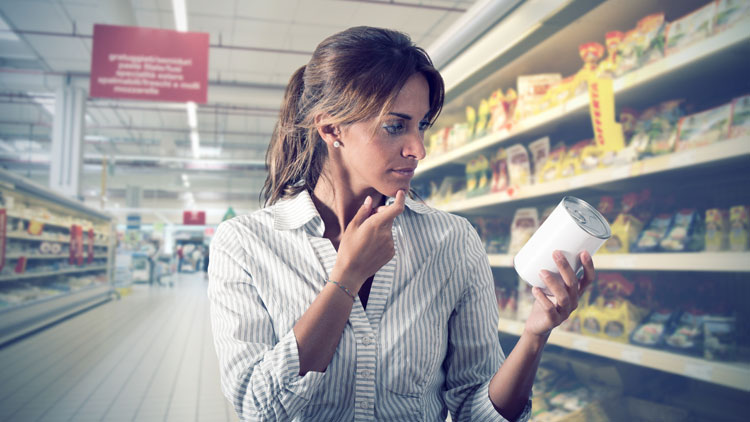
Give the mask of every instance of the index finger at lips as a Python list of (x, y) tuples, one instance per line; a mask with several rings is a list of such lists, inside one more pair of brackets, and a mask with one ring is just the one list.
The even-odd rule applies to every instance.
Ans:
[(567, 288), (573, 292), (577, 293), (579, 289), (579, 282), (577, 277), (564, 255), (561, 251), (557, 250), (553, 252), (553, 259)]

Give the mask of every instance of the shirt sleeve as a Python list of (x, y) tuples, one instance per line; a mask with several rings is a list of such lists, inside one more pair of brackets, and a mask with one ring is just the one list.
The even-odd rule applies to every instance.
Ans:
[(248, 254), (241, 245), (237, 231), (228, 221), (219, 226), (210, 246), (209, 279), (208, 293), (214, 342), (221, 372), (221, 383), (224, 394), (233, 404), (241, 420), (290, 421), (307, 405), (313, 392), (326, 374), (320, 372), (310, 371), (303, 376), (299, 376), (299, 359), (297, 341), (292, 329), (277, 339), (268, 312), (258, 293), (246, 264)]
[[(465, 235), (464, 246), (455, 273), (456, 281), (464, 285), (464, 290), (448, 323), (448, 349), (445, 360), (446, 374), (444, 399), (454, 421), (507, 421), (496, 410), (489, 398), (489, 383), (505, 358), (498, 339), (497, 324), (499, 316), (494, 293), (494, 281), (485, 250), (475, 230), (464, 220), (466, 226), (463, 231)], [(527, 421), (531, 413), (531, 400), (529, 400), (517, 421)]]

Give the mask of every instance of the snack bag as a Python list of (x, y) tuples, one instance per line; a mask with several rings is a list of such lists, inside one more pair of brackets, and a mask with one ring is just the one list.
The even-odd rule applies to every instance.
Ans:
[(671, 216), (667, 214), (660, 214), (653, 218), (644, 231), (640, 235), (634, 246), (634, 250), (638, 252), (652, 252), (658, 249), (661, 241), (666, 235), (672, 222)]
[(727, 138), (729, 133), (731, 114), (731, 103), (702, 112), (697, 113), (681, 118), (678, 125), (678, 139), (676, 147), (678, 151), (707, 145)]
[(703, 355), (703, 314), (695, 309), (687, 312), (683, 312), (680, 316), (673, 331), (666, 335), (665, 342), (668, 348), (678, 352), (696, 355)]
[(507, 252), (509, 247), (510, 237), (509, 229), (510, 225), (506, 219), (497, 217), (478, 217), (477, 223), (488, 254), (502, 254)]
[(750, 243), (749, 233), (750, 231), (750, 218), (748, 214), (748, 207), (744, 206), (735, 206), (730, 208), (730, 214), (729, 221), (730, 227), (729, 240), (730, 250), (735, 251), (745, 251), (749, 249)]
[(661, 250), (672, 252), (676, 252), (695, 251), (702, 250), (704, 246), (704, 238), (700, 219), (700, 215), (695, 209), (685, 209), (678, 212), (673, 218), (671, 227), (660, 243)]
[(542, 181), (541, 174), (542, 176), (542, 170), (548, 158), (550, 151), (550, 140), (548, 136), (537, 140), (529, 144), (529, 149), (532, 155), (533, 167), (533, 171), (535, 182), (538, 183)]
[(540, 102), (550, 88), (559, 83), (562, 78), (560, 74), (554, 73), (549, 74), (527, 75), (519, 76), (517, 80), (518, 100), (516, 108), (516, 120), (520, 121), (538, 112), (537, 103)]
[(560, 141), (552, 150), (538, 175), (541, 182), (547, 182), (555, 180), (561, 177), (561, 172), (562, 164), (566, 155), (566, 145)]
[(532, 208), (521, 208), (516, 210), (511, 226), (511, 238), (508, 253), (513, 254), (517, 253), (530, 238), (537, 229), (539, 225), (539, 220), (537, 208), (530, 207)]
[(607, 53), (607, 57), (600, 62), (595, 75), (600, 78), (608, 78), (612, 79), (615, 78), (619, 63), (619, 46), (625, 36), (623, 32), (617, 31), (610, 31), (605, 34), (605, 41)]
[(643, 66), (664, 57), (665, 25), (665, 18), (664, 13), (656, 13), (642, 18), (638, 23), (636, 28), (637, 32), (636, 44), (636, 48), (638, 56), (638, 65)]
[(488, 124), (488, 130), (492, 133), (498, 133), (508, 129), (510, 121), (509, 120), (509, 115), (506, 102), (501, 89), (494, 91), (488, 102), (490, 113), (490, 118)]
[(731, 125), (729, 134), (729, 138), (733, 138), (745, 136), (750, 136), (750, 95), (735, 98), (732, 102), (732, 112)]
[(467, 140), (474, 137), (477, 123), (477, 113), (475, 109), (471, 106), (467, 106), (465, 110), (466, 120), (466, 136)]
[(486, 99), (482, 99), (480, 103), (478, 110), (477, 121), (475, 131), (475, 136), (479, 137), (483, 136), (487, 134), (489, 119), (490, 121), (491, 112), (489, 103)]
[(623, 39), (618, 48), (618, 52), (619, 62), (616, 71), (616, 75), (619, 77), (629, 72), (638, 67), (639, 63), (638, 58), (639, 58), (637, 46), (639, 34), (636, 28), (626, 32)]
[(507, 149), (508, 171), (511, 183), (516, 186), (522, 186), (531, 184), (531, 173), (528, 153), (525, 147), (520, 144), (516, 144)]
[(675, 316), (674, 312), (667, 310), (655, 311), (650, 313), (632, 333), (630, 337), (630, 342), (637, 345), (649, 347), (659, 347), (663, 345), (664, 341), (665, 333), (673, 330), (672, 326), (674, 322)]
[(596, 76), (598, 63), (604, 53), (604, 46), (595, 42), (590, 42), (579, 45), (579, 54), (585, 65), (579, 70), (575, 76), (575, 80), (574, 95), (580, 95), (586, 92), (588, 86), (588, 82)]
[(670, 153), (674, 150), (676, 141), (678, 137), (678, 123), (680, 118), (685, 114), (681, 104), (682, 100), (673, 100), (661, 103), (658, 107), (658, 115), (652, 118), (649, 127), (649, 151), (651, 155), (658, 155)]
[(492, 176), (491, 174), (491, 170), (488, 159), (483, 155), (479, 155), (476, 159), (476, 169), (478, 182), (477, 187), (474, 193), (476, 195), (482, 195), (487, 194), (490, 190), (490, 185)]
[(498, 192), (506, 190), (509, 186), (508, 170), (507, 165), (507, 154), (503, 148), (499, 148), (497, 152), (493, 157), (491, 162), (492, 174), (491, 184), (490, 188), (491, 192)]
[(667, 28), (666, 43), (665, 51), (667, 55), (673, 54), (694, 43), (709, 37), (713, 32), (713, 28), (714, 18), (716, 14), (716, 3), (712, 2), (705, 6), (669, 24)]
[(714, 24), (714, 33), (717, 33), (729, 28), (742, 21), (741, 25), (747, 25), (750, 17), (750, 3), (746, 0), (717, 0), (716, 11), (716, 18)]
[(736, 331), (737, 321), (736, 317), (732, 316), (706, 315), (703, 319), (704, 353), (704, 358), (712, 360), (729, 360), (733, 359), (736, 353), (736, 341), (737, 335)]
[(479, 175), (477, 169), (478, 165), (476, 157), (467, 163), (465, 168), (466, 180), (466, 190), (467, 196), (472, 196), (477, 188), (478, 186), (478, 177)]
[(590, 171), (600, 167), (604, 164), (604, 155), (600, 149), (594, 144), (591, 144), (584, 147), (581, 152), (580, 167), (581, 171), (584, 172)]
[(591, 144), (591, 140), (584, 140), (575, 144), (569, 149), (563, 162), (561, 165), (560, 176), (564, 178), (573, 176), (581, 173), (581, 151), (587, 146)]
[(706, 209), (705, 224), (705, 251), (720, 251), (728, 249), (728, 216), (726, 210), (716, 209)]
[(612, 235), (605, 243), (598, 253), (629, 253), (631, 250), (631, 246), (635, 241), (643, 228), (643, 223), (638, 219), (632, 215), (627, 213), (620, 213), (611, 226)]
[(615, 199), (611, 196), (602, 196), (596, 208), (605, 218), (609, 223), (613, 222), (617, 215), (617, 211), (615, 205)]

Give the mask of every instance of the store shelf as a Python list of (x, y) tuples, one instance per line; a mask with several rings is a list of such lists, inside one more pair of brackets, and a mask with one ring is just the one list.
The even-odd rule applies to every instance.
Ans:
[(98, 284), (75, 291), (0, 310), (0, 346), (13, 339), (52, 323), (82, 310), (103, 302), (109, 300), (112, 287), (108, 284)]
[[(554, 345), (616, 360), (680, 375), (746, 391), (750, 391), (750, 365), (733, 363), (716, 362), (663, 351), (614, 342), (564, 331), (558, 329), (553, 331), (547, 343)], [(505, 333), (520, 336), (524, 328), (524, 322), (500, 318), (498, 325), (498, 331)]]
[(720, 141), (716, 143), (702, 147), (650, 158), (642, 160), (629, 164), (599, 169), (576, 176), (536, 185), (520, 186), (508, 191), (485, 195), (436, 206), (436, 208), (449, 212), (466, 212), (523, 199), (536, 198), (567, 193), (573, 190), (602, 185), (637, 177), (669, 172), (705, 165), (716, 165), (724, 161), (750, 158), (750, 138), (745, 137)]
[(23, 220), (28, 221), (34, 220), (38, 221), (42, 223), (46, 226), (58, 227), (59, 228), (70, 229), (70, 224), (64, 224), (56, 223), (48, 221), (42, 219), (32, 218), (13, 213), (9, 213), (6, 215), (10, 218), (14, 218)]
[(69, 255), (57, 255), (53, 256), (37, 255), (25, 255), (21, 254), (21, 255), (16, 254), (14, 255), (6, 255), (6, 260), (14, 260), (19, 258), (24, 257), (28, 260), (50, 260), (69, 259)]
[[(654, 253), (632, 254), (595, 254), (594, 259), (595, 265), (598, 270), (627, 270), (650, 271), (685, 271), (728, 272), (750, 272), (750, 252), (696, 252), (694, 253)], [(491, 254), (489, 258), (490, 266), (513, 268), (513, 255)]]
[[(691, 67), (700, 68), (703, 63), (717, 61), (716, 55), (726, 54), (730, 55), (734, 54), (731, 50), (735, 47), (745, 45), (750, 38), (750, 32), (742, 25), (738, 25), (695, 44), (691, 47), (629, 73), (615, 80), (613, 86), (616, 96), (626, 92), (630, 94), (642, 87), (646, 90), (652, 90), (654, 83), (658, 84), (661, 80), (668, 81), (675, 72)], [(492, 134), (472, 141), (451, 151), (425, 159), (420, 164), (416, 171), (417, 176), (451, 163), (466, 162), (474, 155), (497, 145), (524, 135), (543, 131), (548, 127), (551, 131), (554, 126), (576, 114), (586, 114), (588, 110), (588, 93), (571, 99), (565, 103), (517, 123), (513, 131), (508, 133)]]
[(73, 268), (69, 269), (45, 272), (16, 274), (3, 276), (0, 276), (0, 282), (5, 281), (38, 278), (43, 278), (56, 276), (82, 273), (94, 271), (103, 271), (107, 269), (106, 265), (102, 266), (96, 266), (80, 268)]
[(5, 236), (10, 239), (17, 239), (33, 241), (40, 241), (40, 242), (44, 241), (48, 242), (65, 243), (70, 243), (70, 239), (64, 239), (52, 238), (41, 236), (36, 236), (21, 234), (10, 233)]

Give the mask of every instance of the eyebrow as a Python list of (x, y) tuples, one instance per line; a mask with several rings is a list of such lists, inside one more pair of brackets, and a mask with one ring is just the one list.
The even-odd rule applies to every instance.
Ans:
[[(412, 117), (409, 115), (401, 113), (394, 112), (390, 112), (387, 114), (402, 118), (406, 120), (412, 120)], [(425, 115), (422, 119), (422, 120), (426, 119), (429, 112), (425, 114)]]

